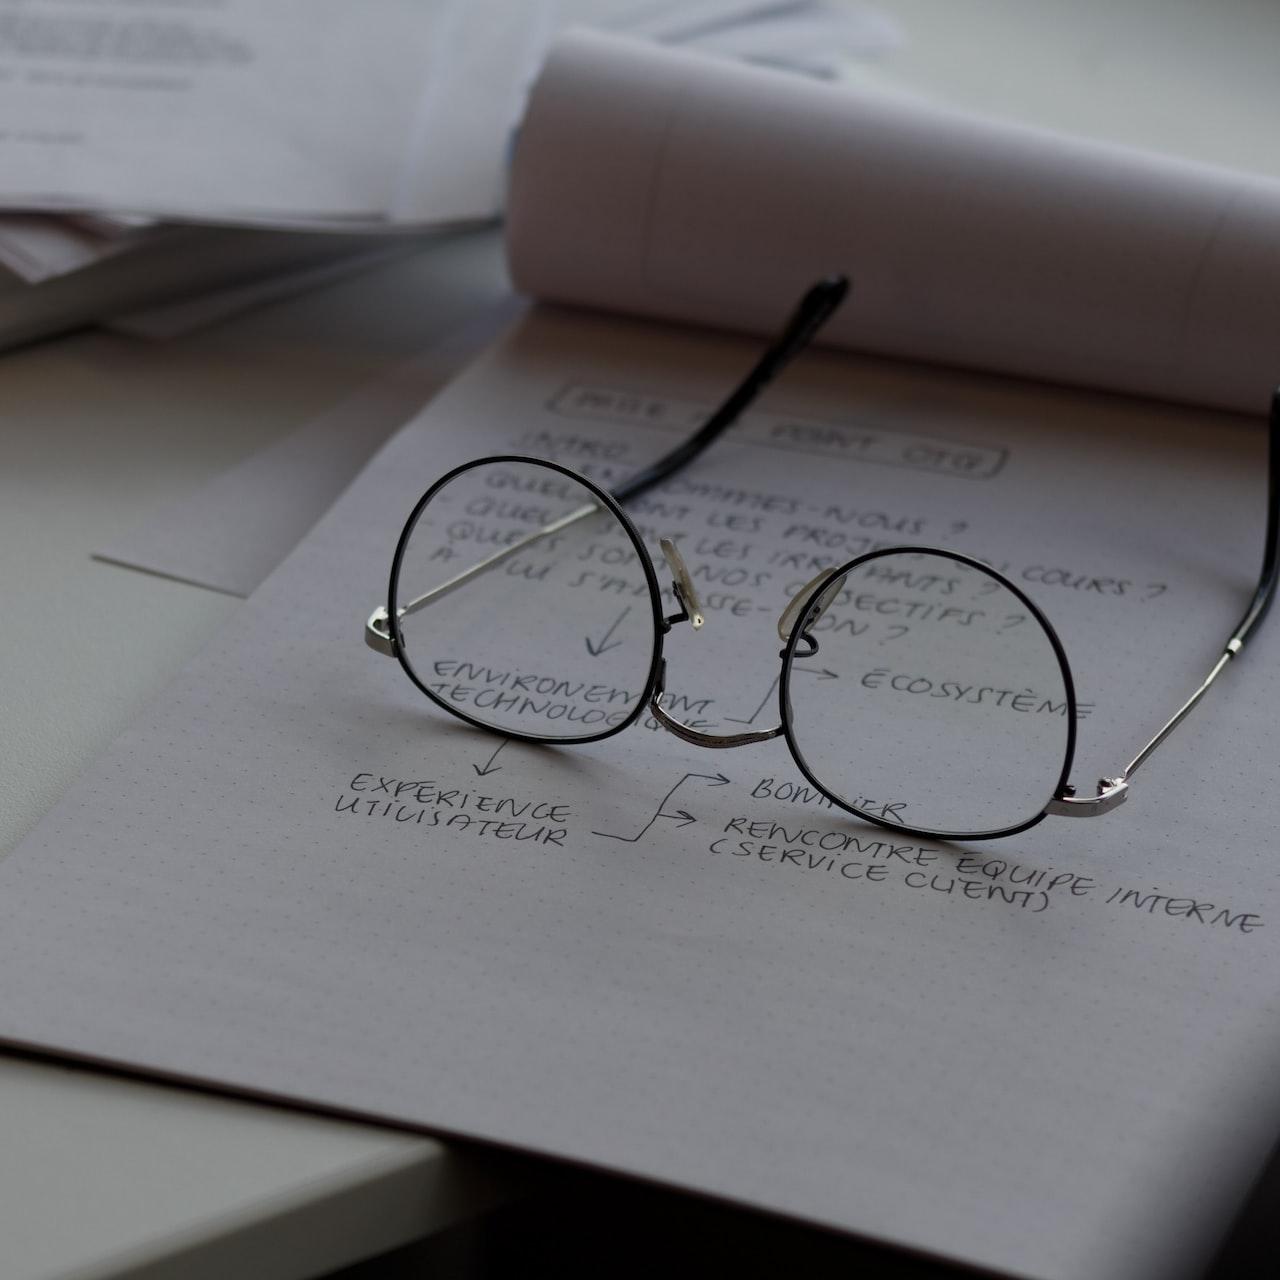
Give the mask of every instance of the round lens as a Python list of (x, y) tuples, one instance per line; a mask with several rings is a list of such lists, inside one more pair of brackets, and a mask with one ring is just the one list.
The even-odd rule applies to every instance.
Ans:
[(603, 494), (583, 479), (555, 465), (524, 459), (489, 459), (451, 472), (424, 497), (403, 534), (392, 573), (390, 611), (398, 620), (398, 644), (402, 662), (416, 683), (445, 708), (475, 723), (504, 732), (560, 741), (583, 741), (601, 737), (628, 723), (640, 711), (649, 687), (657, 643), (657, 582), (646, 551)]
[(1002, 834), (1036, 821), (1064, 777), (1073, 745), (1074, 697), (1064, 657), (1038, 610), (1012, 584), (978, 564), (945, 553), (896, 550), (859, 558), (819, 586), (797, 621), (786, 651), (783, 700), (787, 732), (795, 755), (811, 779), (853, 812), (896, 826), (955, 838)]

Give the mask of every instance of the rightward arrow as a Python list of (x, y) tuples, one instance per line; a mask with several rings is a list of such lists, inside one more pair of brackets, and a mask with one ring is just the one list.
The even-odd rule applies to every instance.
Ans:
[(653, 815), (635, 836), (628, 836), (596, 831), (591, 832), (595, 835), (632, 843), (638, 842), (660, 817), (676, 821), (681, 827), (696, 821), (694, 816), (681, 808), (674, 813), (666, 812), (666, 805), (677, 790), (688, 780), (694, 778), (702, 779), (709, 786), (723, 786), (729, 783), (730, 779), (721, 773), (709, 775), (690, 772), (685, 774), (673, 785), (662, 799)]
[(493, 763), (497, 756), (510, 740), (504, 738), (495, 749), (483, 766), (472, 763), (472, 767), (478, 775), (482, 777), (487, 775), (492, 772), (500, 770), (503, 766), (498, 766)]
[(679, 809), (674, 814), (666, 813), (659, 813), (657, 816), (661, 818), (665, 818), (677, 821), (680, 826), (688, 825), (696, 820), (694, 816), (683, 809)]
[(604, 634), (598, 642), (594, 642), (589, 636), (584, 638), (588, 652), (594, 656), (598, 656), (608, 650), (621, 644), (621, 640), (609, 640), (614, 632), (630, 611), (631, 606), (627, 606)]

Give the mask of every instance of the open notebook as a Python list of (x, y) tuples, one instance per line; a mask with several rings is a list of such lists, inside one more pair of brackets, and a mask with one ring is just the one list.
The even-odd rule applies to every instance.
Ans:
[[(449, 467), (484, 453), (539, 453), (612, 486), (670, 448), (741, 376), (759, 343), (702, 329), (550, 306), (536, 309), (393, 439), (204, 653), (0, 866), (0, 1036), (80, 1058), (572, 1158), (1028, 1277), (1167, 1277), (1200, 1262), (1280, 1125), (1277, 1068), (1273, 750), (1280, 630), (1264, 630), (1219, 690), (1152, 763), (1125, 807), (1096, 821), (1051, 820), (1006, 842), (968, 846), (887, 835), (820, 801), (777, 741), (714, 754), (684, 745), (648, 718), (592, 746), (540, 748), (473, 730), (432, 707), (396, 666), (361, 643), (363, 618), (381, 601), (398, 527), (425, 487)], [(934, 543), (996, 563), (1053, 617), (1077, 675), (1080, 780), (1114, 769), (1207, 669), (1250, 591), (1264, 528), (1263, 434), (1241, 415), (819, 350), (806, 356), (698, 463), (634, 505), (645, 546), (674, 535), (688, 560), (709, 621), (667, 648), (673, 706), (684, 720), (727, 733), (776, 709), (777, 613), (814, 568), (887, 542)], [(635, 309), (659, 315), (679, 296), (691, 317), (762, 329), (782, 318), (800, 282), (834, 265), (880, 290), (911, 278), (912, 257), (830, 262), (835, 239), (779, 237), (760, 196), (732, 207), (764, 237), (715, 293), (696, 256), (663, 258), (684, 227), (659, 180), (706, 113), (696, 95), (754, 84), (765, 123), (782, 127), (793, 90), (694, 59), (655, 62), (631, 48), (585, 40), (558, 55), (535, 97), (516, 167), (511, 245), (517, 278), (563, 298), (605, 307), (626, 284)], [(568, 561), (513, 571), (510, 610), (434, 673), (460, 708), (516, 694), (548, 724), (607, 707), (641, 567), (589, 542)], [(1131, 350), (1117, 293), (1104, 378), (1239, 408), (1254, 398), (1250, 365), (1176, 360), (1169, 345)], [(1270, 188), (1195, 170), (1200, 191), (1220, 190), (1219, 231), (1185, 285), (1174, 332), (1195, 334), (1225, 284), (1211, 245), (1233, 262), (1249, 227), (1230, 218)], [(473, 556), (546, 505), (512, 479), (443, 522), (447, 546)], [(581, 130), (656, 73), (667, 112), (630, 110), (609, 170), (582, 137), (550, 145), (558, 93), (570, 84)], [(889, 674), (902, 611), (931, 626), (924, 586), (872, 583), (841, 621), (866, 633)], [(524, 634), (541, 583), (569, 615), (593, 622), (569, 654), (530, 653), (519, 667), (494, 663), (495, 638)], [(656, 128), (659, 163), (625, 203), (627, 145)], [(1082, 381), (1087, 324), (1074, 355), (1037, 373)], [(849, 725), (848, 752), (873, 749), (884, 724)], [(565, 200), (559, 224), (546, 217), (539, 183), (557, 181)], [(880, 315), (855, 295), (838, 340)], [(706, 156), (693, 165), (714, 191), (735, 189)], [(994, 363), (974, 342), (951, 362)], [(605, 220), (593, 240), (580, 227), (590, 211)], [(803, 678), (840, 686), (819, 664)], [(571, 184), (575, 159), (595, 185)]]

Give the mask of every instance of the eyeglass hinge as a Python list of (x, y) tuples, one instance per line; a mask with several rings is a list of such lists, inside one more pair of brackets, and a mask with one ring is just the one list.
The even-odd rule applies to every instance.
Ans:
[(1069, 784), (1064, 785), (1058, 794), (1046, 806), (1045, 813), (1050, 815), (1084, 817), (1097, 816), (1109, 812), (1126, 800), (1129, 783), (1124, 777), (1100, 779), (1097, 785), (1097, 795), (1093, 797), (1077, 797), (1075, 787)]
[(385, 656), (396, 657), (396, 643), (390, 632), (389, 617), (386, 607), (380, 606), (368, 618), (365, 628), (365, 643), (371, 648)]

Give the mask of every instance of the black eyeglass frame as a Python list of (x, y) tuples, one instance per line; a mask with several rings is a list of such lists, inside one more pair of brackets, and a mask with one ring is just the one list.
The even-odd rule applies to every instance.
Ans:
[(995, 839), (1011, 836), (1036, 826), (1052, 811), (1047, 807), (1025, 821), (994, 830), (978, 832), (943, 832), (884, 820), (845, 802), (817, 777), (796, 740), (793, 711), (790, 702), (790, 681), (795, 659), (811, 655), (797, 651), (801, 641), (809, 638), (806, 630), (811, 613), (832, 579), (842, 578), (876, 559), (906, 553), (929, 554), (978, 570), (997, 581), (1021, 603), (1040, 626), (1051, 645), (1061, 673), (1065, 693), (1066, 737), (1063, 764), (1049, 797), (1057, 797), (1067, 785), (1075, 754), (1077, 731), (1077, 703), (1074, 681), (1067, 656), (1058, 634), (1043, 612), (1019, 587), (998, 571), (974, 558), (951, 550), (927, 546), (897, 546), (868, 552), (834, 569), (830, 577), (816, 586), (801, 605), (788, 640), (782, 652), (782, 671), (778, 688), (781, 728), (794, 762), (806, 779), (841, 809), (867, 821), (902, 834), (959, 841)]
[[(487, 456), (460, 464), (438, 479), (414, 507), (399, 538), (392, 563), (387, 608), (394, 654), (408, 678), (437, 706), (472, 726), (512, 739), (545, 745), (569, 746), (599, 742), (626, 730), (653, 707), (654, 696), (665, 691), (664, 639), (674, 626), (689, 619), (696, 600), (686, 599), (678, 582), (673, 587), (678, 610), (666, 616), (663, 611), (661, 585), (648, 550), (631, 518), (611, 494), (575, 470), (557, 462), (521, 455)], [(653, 626), (652, 653), (645, 682), (633, 708), (623, 721), (587, 735), (551, 737), (508, 728), (498, 729), (441, 696), (423, 680), (410, 659), (402, 631), (399, 586), (404, 557), (421, 515), (440, 491), (466, 472), (501, 464), (529, 464), (561, 474), (583, 487), (603, 511), (611, 514), (625, 532), (646, 578)], [(809, 632), (817, 605), (831, 581), (842, 578), (875, 560), (905, 553), (934, 555), (993, 577), (1024, 606), (1049, 639), (1064, 683), (1067, 732), (1063, 763), (1051, 794), (1056, 796), (1066, 784), (1074, 758), (1077, 704), (1071, 668), (1059, 636), (1041, 610), (1017, 585), (991, 567), (959, 552), (926, 546), (900, 546), (871, 551), (830, 569), (811, 591), (804, 592), (782, 651), (778, 690), (779, 725), (773, 729), (733, 735), (713, 735), (664, 724), (683, 739), (699, 746), (726, 748), (783, 737), (799, 770), (832, 804), (861, 819), (901, 834), (966, 841), (1001, 838), (1029, 829), (1049, 815), (1045, 808), (1026, 821), (985, 832), (944, 832), (885, 820), (847, 803), (814, 773), (796, 740), (789, 683), (794, 661), (813, 656), (818, 646)]]
[[(1268, 614), (1274, 595), (1280, 539), (1280, 387), (1271, 396), (1268, 431), (1267, 521), (1262, 566), (1248, 606), (1210, 672), (1190, 696), (1116, 776), (1099, 779), (1096, 796), (1080, 797), (1068, 780), (1075, 753), (1076, 700), (1070, 667), (1056, 631), (1033, 601), (1003, 575), (979, 561), (945, 549), (917, 546), (885, 548), (824, 571), (812, 584), (800, 605), (783, 652), (779, 691), (780, 726), (772, 730), (730, 735), (708, 735), (673, 720), (660, 705), (666, 687), (662, 640), (673, 624), (689, 619), (696, 597), (681, 558), (664, 539), (663, 548), (675, 578), (673, 589), (680, 611), (663, 616), (660, 586), (647, 550), (621, 504), (654, 486), (693, 460), (733, 423), (781, 369), (805, 347), (845, 297), (849, 282), (836, 275), (811, 286), (782, 330), (739, 385), (688, 439), (610, 492), (558, 462), (516, 455), (481, 458), (461, 465), (439, 479), (416, 504), (396, 546), (386, 607), (375, 610), (366, 623), (365, 642), (380, 653), (395, 656), (413, 683), (443, 710), (477, 727), (523, 741), (569, 745), (600, 741), (631, 726), (648, 709), (668, 731), (698, 746), (733, 747), (784, 735), (796, 764), (807, 779), (841, 809), (876, 825), (905, 834), (955, 840), (995, 839), (1023, 832), (1049, 816), (1099, 816), (1126, 800), (1131, 776), (1190, 712)], [(995, 831), (962, 834), (912, 827), (873, 816), (845, 803), (814, 776), (795, 741), (789, 697), (789, 675), (796, 655), (801, 639), (816, 644), (806, 630), (829, 584), (876, 556), (903, 553), (935, 554), (971, 566), (994, 578), (1026, 606), (1051, 641), (1068, 693), (1068, 741), (1060, 779), (1044, 809), (1027, 822)], [(565, 739), (497, 729), (439, 698), (420, 680), (405, 656), (397, 594), (402, 557), (422, 510), (443, 485), (469, 468), (497, 462), (526, 462), (550, 468), (582, 484), (621, 524), (636, 550), (648, 583), (654, 622), (654, 648), (644, 695), (624, 722), (595, 734)]]
[(391, 649), (410, 680), (438, 706), (476, 727), (496, 733), (494, 726), (473, 716), (439, 696), (420, 678), (408, 658), (401, 628), (402, 611), (397, 605), (402, 563), (420, 516), (439, 491), (468, 471), (493, 464), (529, 463), (552, 470), (578, 483), (591, 493), (601, 509), (612, 514), (627, 534), (646, 577), (654, 626), (654, 644), (643, 696), (624, 721), (599, 732), (572, 737), (547, 737), (515, 730), (502, 730), (503, 736), (523, 741), (560, 745), (579, 745), (602, 740), (626, 729), (636, 722), (645, 711), (662, 668), (662, 640), (675, 620), (683, 620), (684, 615), (678, 614), (669, 619), (662, 614), (661, 586), (650, 556), (636, 527), (619, 503), (611, 494), (573, 469), (551, 460), (511, 454), (488, 456), (464, 462), (439, 478), (416, 504), (406, 523), (398, 541), (392, 563), (388, 594), (387, 616), (390, 621)]

